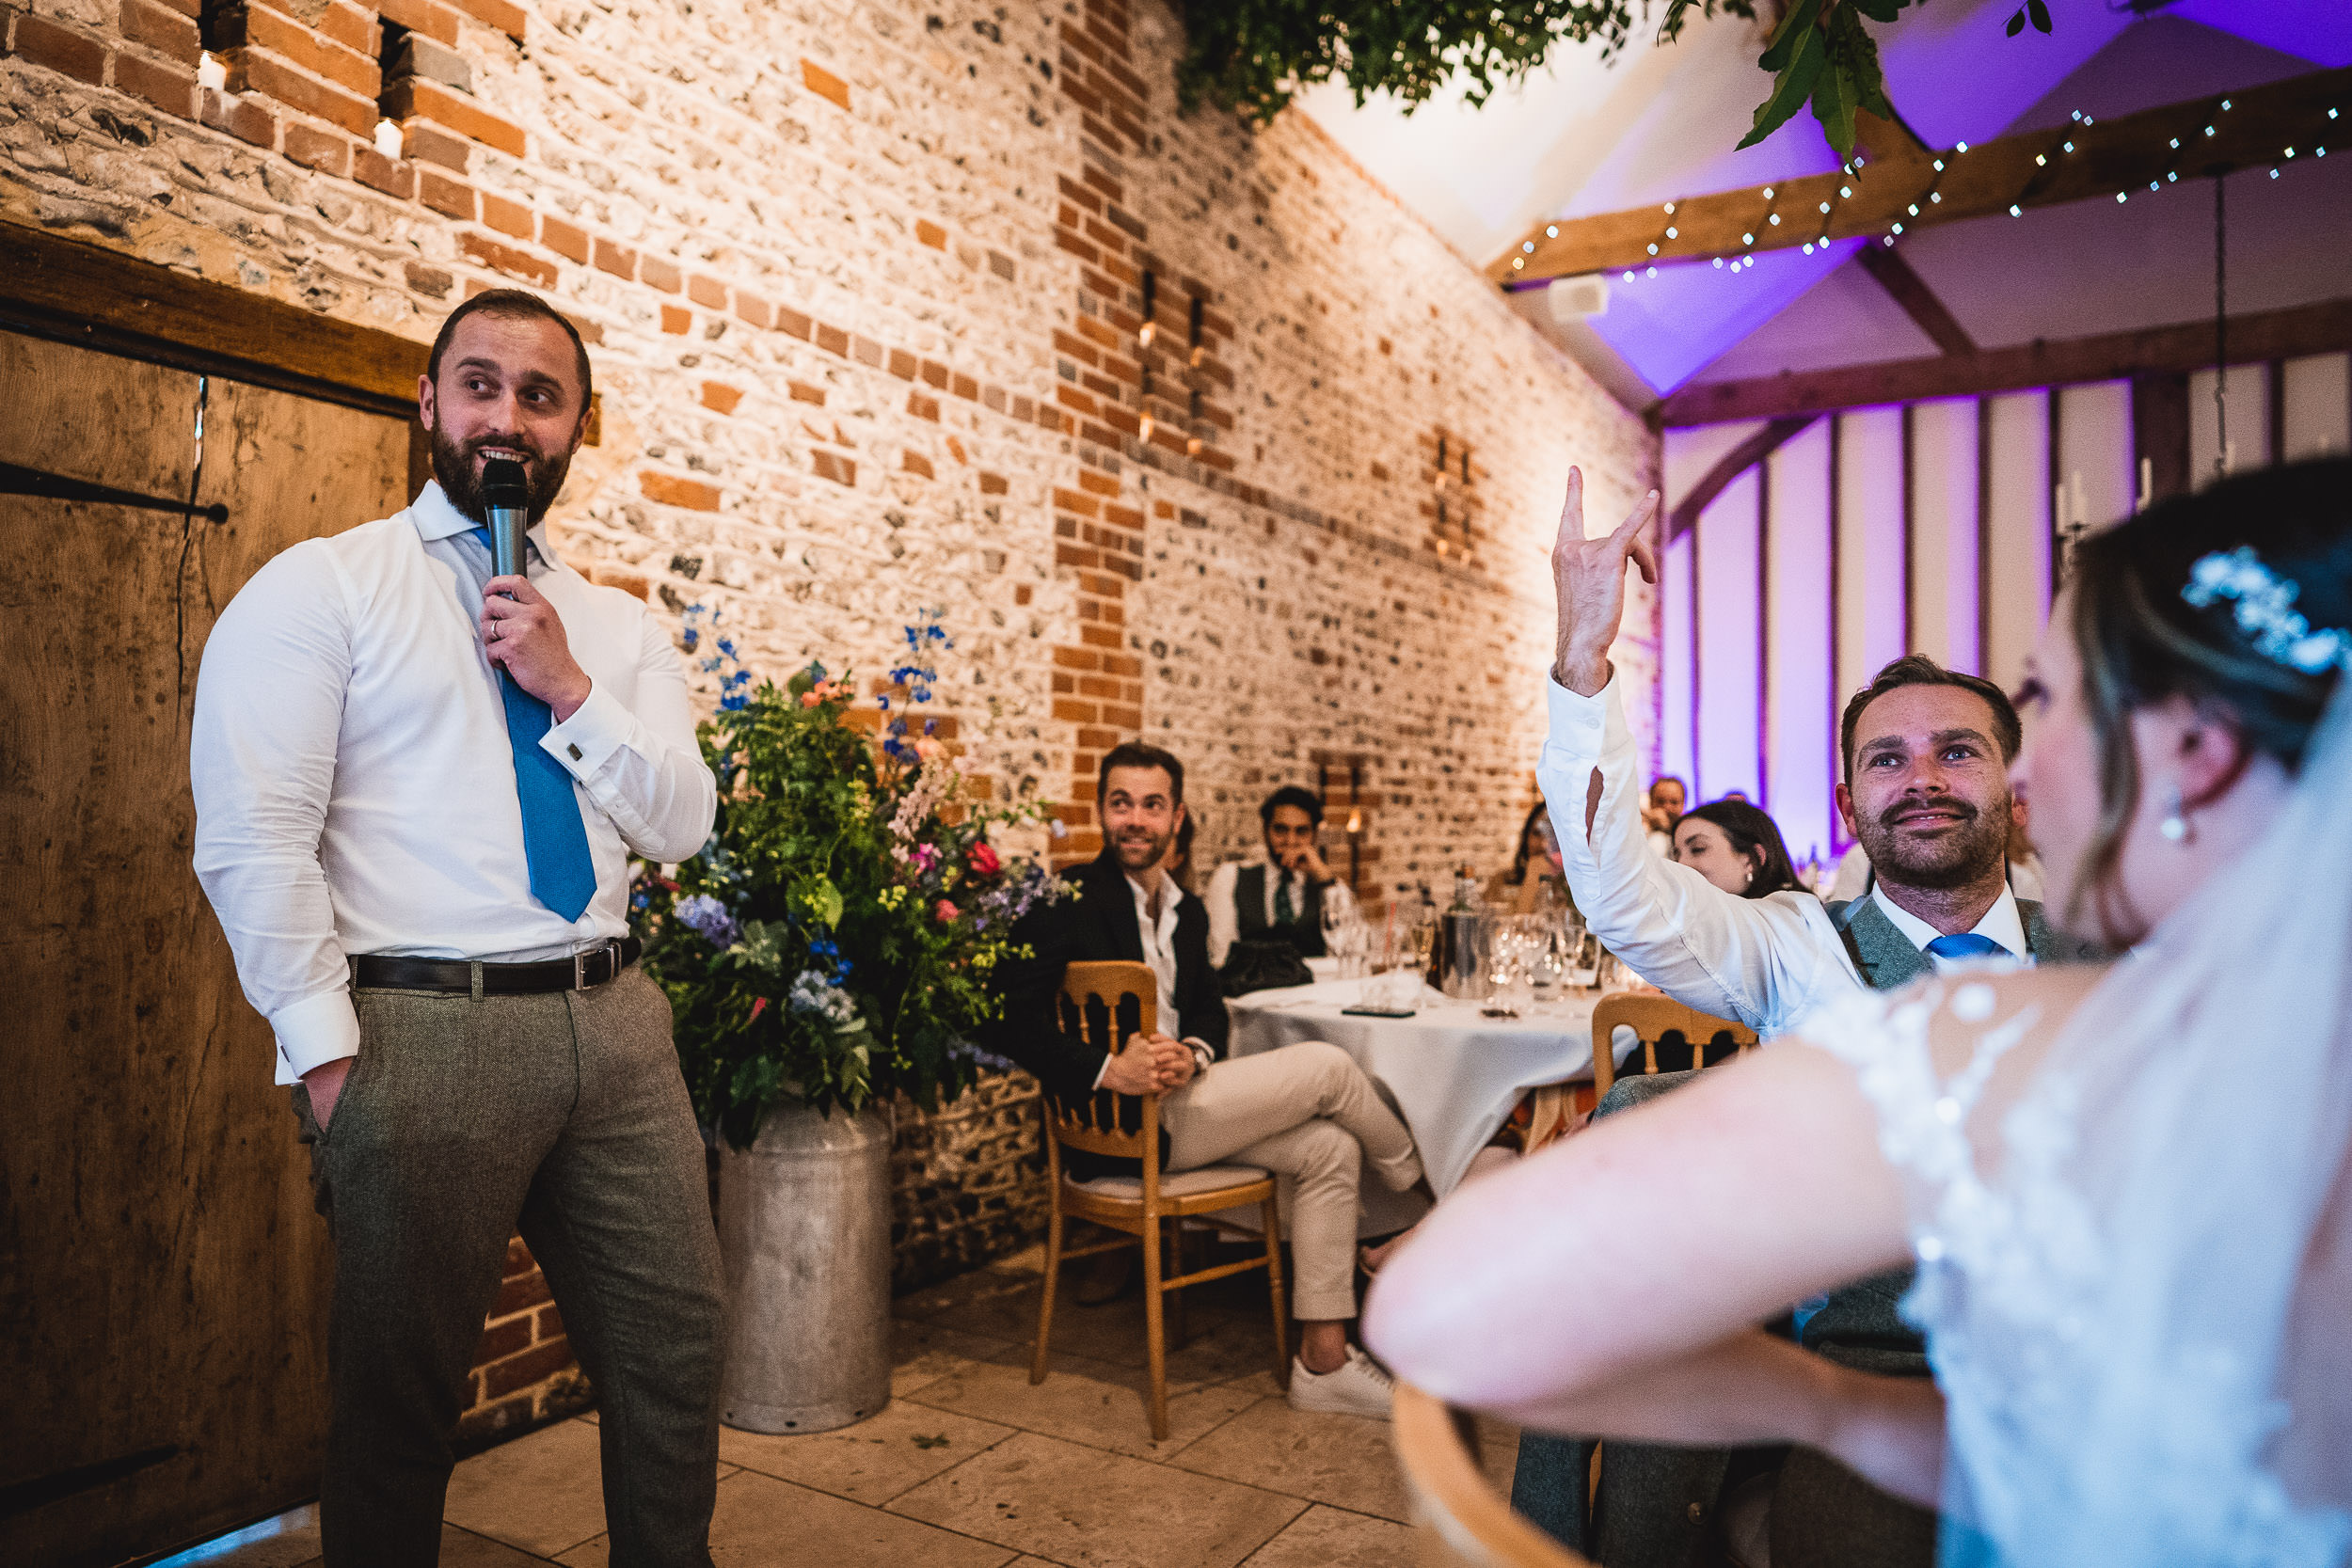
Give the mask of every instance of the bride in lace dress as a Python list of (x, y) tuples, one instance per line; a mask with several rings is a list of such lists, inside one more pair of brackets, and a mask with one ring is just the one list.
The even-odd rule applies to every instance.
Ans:
[[(1855, 990), (1782, 1040), (1456, 1196), (1383, 1269), (1366, 1309), (1366, 1338), (1400, 1375), (1443, 1398), (1551, 1431), (1664, 1442), (1812, 1444), (1887, 1490), (1940, 1509), (1946, 1564), (2343, 1564), (2352, 1544), (2352, 464), (2337, 460), (2255, 473), (2160, 506), (2085, 541), (2033, 656), (2015, 785), (2028, 799), (2055, 914), (2124, 957), (2108, 966), (1950, 973), (1889, 996)], [(1911, 1261), (1918, 1275), (1905, 1310), (1928, 1336), (1935, 1381), (1884, 1379), (1829, 1364), (1754, 1327), (1806, 1296)]]

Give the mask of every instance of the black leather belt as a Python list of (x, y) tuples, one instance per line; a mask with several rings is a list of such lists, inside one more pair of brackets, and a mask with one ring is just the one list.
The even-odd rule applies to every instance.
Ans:
[(536, 994), (591, 989), (613, 980), (640, 957), (643, 943), (632, 935), (560, 959), (512, 963), (482, 962), (364, 954), (352, 958), (354, 986), (365, 989), (395, 989), (476, 995)]

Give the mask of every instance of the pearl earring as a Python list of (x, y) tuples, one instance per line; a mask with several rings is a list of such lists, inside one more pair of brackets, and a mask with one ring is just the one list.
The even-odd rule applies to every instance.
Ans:
[(2164, 786), (2163, 800), (2167, 814), (2160, 821), (2158, 831), (2167, 841), (2178, 845), (2185, 845), (2193, 838), (2193, 830), (2187, 818), (2181, 791), (2177, 783), (2169, 783)]

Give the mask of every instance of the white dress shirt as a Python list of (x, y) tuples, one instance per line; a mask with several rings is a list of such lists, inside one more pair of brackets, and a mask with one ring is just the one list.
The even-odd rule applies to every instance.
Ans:
[(1267, 872), (1263, 884), (1264, 922), (1270, 927), (1276, 924), (1277, 896), (1281, 886), (1290, 886), (1294, 909), (1303, 913), (1307, 906), (1308, 882), (1304, 873), (1295, 869), (1286, 871), (1269, 863), (1228, 862), (1215, 868), (1204, 897), (1209, 921), (1208, 941), (1209, 962), (1214, 967), (1222, 967), (1233, 942), (1239, 939), (1240, 921), (1236, 896), (1238, 876), (1249, 864), (1263, 863)]
[(626, 934), (629, 855), (675, 863), (703, 847), (715, 816), (716, 784), (699, 753), (683, 666), (665, 628), (629, 594), (592, 584), (559, 561), (537, 528), (531, 580), (562, 617), (572, 655), (593, 681), (590, 696), (539, 742), (573, 777), (596, 875), (596, 894), (578, 921), (566, 921), (532, 896), (510, 742), (498, 681), (479, 635), (480, 580), (466, 560), (472, 525), (431, 483), (404, 513), (289, 548), (259, 570), (224, 610), (203, 654), (194, 709), (190, 769), (198, 816), (193, 863), (231, 946), (246, 994), (276, 1032), (278, 1084), (358, 1049), (347, 958), (368, 953), (508, 961), (558, 958)]
[[(1768, 1037), (1785, 1032), (1840, 988), (1866, 985), (1821, 899), (1807, 891), (1786, 890), (1751, 899), (1718, 889), (1692, 867), (1658, 859), (1646, 847), (1634, 744), (1613, 673), (1600, 694), (1585, 698), (1547, 679), (1549, 731), (1537, 768), (1572, 894), (1591, 930), (1639, 976), (1677, 999), (1709, 1014), (1738, 1020)], [(2006, 890), (1978, 929), (2029, 962), (2015, 896)], [(1901, 929), (1922, 947), (1938, 933), (1880, 898)], [(1602, 786), (1588, 836), (1584, 818), (1591, 779), (1597, 769)]]
[[(2021, 912), (2013, 890), (2005, 885), (2000, 895), (1971, 932), (1998, 943), (2010, 958), (2027, 964), (2031, 961)], [(1901, 908), (1887, 896), (1883, 887), (1874, 884), (1870, 895), (1882, 912), (1928, 958), (1940, 974), (1961, 966), (1981, 963), (1983, 958), (1948, 958), (1928, 951), (1930, 943), (1944, 935), (1928, 923)]]

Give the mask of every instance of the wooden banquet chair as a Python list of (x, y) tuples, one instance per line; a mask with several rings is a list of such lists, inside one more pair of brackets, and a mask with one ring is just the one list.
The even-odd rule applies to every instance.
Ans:
[(1594, 1081), (1597, 1096), (1606, 1096), (1619, 1074), (1614, 1063), (1613, 1030), (1621, 1024), (1632, 1027), (1641, 1044), (1641, 1072), (1653, 1075), (1659, 1071), (1658, 1046), (1666, 1036), (1678, 1035), (1691, 1045), (1693, 1069), (1705, 1067), (1707, 1048), (1729, 1041), (1736, 1054), (1756, 1048), (1759, 1039), (1755, 1031), (1736, 1022), (1707, 1014), (1657, 993), (1617, 993), (1601, 998), (1592, 1016)]
[[(1150, 1424), (1155, 1441), (1168, 1436), (1164, 1298), (1169, 1292), (1251, 1269), (1266, 1269), (1274, 1328), (1277, 1380), (1286, 1386), (1289, 1361), (1274, 1177), (1261, 1167), (1225, 1164), (1176, 1174), (1160, 1170), (1157, 1094), (1131, 1097), (1100, 1090), (1074, 1106), (1041, 1097), (1050, 1197), (1043, 1284), (1030, 1383), (1041, 1383), (1048, 1373), (1049, 1344), (1060, 1264), (1067, 1259), (1120, 1249), (1135, 1243), (1120, 1236), (1070, 1249), (1063, 1244), (1066, 1220), (1080, 1218), (1141, 1241), (1144, 1263)], [(1111, 1053), (1135, 1033), (1156, 1031), (1157, 977), (1140, 961), (1097, 961), (1068, 964), (1057, 1002), (1063, 1028)], [(1263, 1251), (1259, 1256), (1172, 1275), (1163, 1265), (1166, 1222), (1193, 1217), (1252, 1242), (1261, 1238), (1219, 1216), (1219, 1212), (1255, 1204), (1263, 1216)], [(1077, 1180), (1062, 1169), (1062, 1149), (1139, 1160), (1142, 1175)]]
[(1511, 1510), (1479, 1465), (1475, 1423), (1468, 1415), (1452, 1410), (1425, 1392), (1399, 1381), (1394, 1389), (1393, 1438), (1421, 1538), (1419, 1559), (1425, 1568), (1590, 1568), (1588, 1561)]

